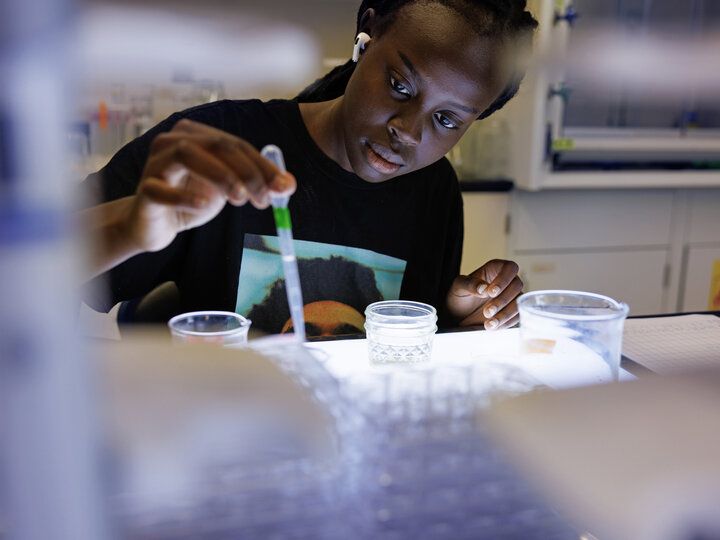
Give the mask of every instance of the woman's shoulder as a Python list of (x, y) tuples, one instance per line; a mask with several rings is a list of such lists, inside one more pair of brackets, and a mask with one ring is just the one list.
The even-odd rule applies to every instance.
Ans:
[(240, 127), (247, 126), (249, 121), (258, 120), (265, 120), (275, 117), (295, 114), (297, 103), (293, 101), (278, 99), (266, 101), (259, 99), (248, 99), (236, 100), (226, 99), (218, 101), (202, 104), (189, 108), (174, 115), (176, 121), (182, 118), (187, 118), (231, 132), (236, 131), (230, 128), (236, 125)]

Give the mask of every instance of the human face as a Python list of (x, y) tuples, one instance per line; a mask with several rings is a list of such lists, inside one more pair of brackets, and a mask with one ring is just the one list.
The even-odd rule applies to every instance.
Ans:
[(366, 181), (376, 183), (420, 169), (440, 159), (455, 145), (479, 114), (493, 102), (505, 85), (507, 77), (502, 68), (500, 43), (496, 40), (478, 35), (463, 17), (443, 5), (421, 3), (402, 7), (394, 23), (379, 36), (372, 39), (361, 57), (341, 101), (343, 138), (347, 160), (345, 166)]

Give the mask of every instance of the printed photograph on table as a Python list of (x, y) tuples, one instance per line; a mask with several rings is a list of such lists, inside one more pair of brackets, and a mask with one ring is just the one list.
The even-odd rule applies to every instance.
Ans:
[[(398, 298), (406, 265), (405, 261), (368, 250), (308, 241), (294, 240), (303, 297), (306, 330), (309, 337), (364, 334), (364, 310), (367, 305), (378, 301)], [(235, 311), (252, 320), (254, 327), (272, 334), (292, 332), (293, 328), (287, 301), (278, 237), (247, 234), (245, 238), (242, 264), (238, 282), (238, 290)]]

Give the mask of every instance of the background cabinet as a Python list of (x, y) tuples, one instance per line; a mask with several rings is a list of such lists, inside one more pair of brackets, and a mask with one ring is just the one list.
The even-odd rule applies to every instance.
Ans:
[(720, 261), (720, 190), (695, 190), (687, 194), (687, 211), (682, 244), (682, 272), (679, 308), (684, 311), (704, 310), (710, 308), (710, 288), (713, 266), (716, 261)]
[(692, 190), (655, 189), (651, 190), (573, 190), (533, 192), (518, 190), (499, 195), (465, 193), (465, 245), (462, 268), (465, 274), (493, 257), (505, 257), (518, 262), (526, 290), (549, 289), (577, 289), (598, 292), (629, 303), (633, 315), (708, 309), (713, 264), (720, 259), (720, 189)]
[[(711, 290), (712, 269), (715, 261), (720, 261), (720, 242), (713, 247), (689, 247), (686, 253), (685, 264), (685, 278), (683, 282), (681, 305), (681, 311), (695, 311), (709, 309), (711, 304), (710, 300)], [(716, 300), (715, 305), (719, 304)]]
[(668, 300), (666, 281), (666, 271), (667, 251), (658, 249), (647, 251), (617, 251), (613, 250), (589, 252), (580, 254), (554, 253), (511, 256), (520, 266), (522, 278), (525, 284), (525, 290), (552, 289), (565, 289), (590, 291), (606, 295), (629, 304), (631, 315), (650, 314), (668, 311), (666, 307)]
[(630, 304), (631, 314), (638, 315), (672, 310), (672, 293), (669, 280), (672, 256), (673, 230), (680, 211), (673, 192), (668, 190), (642, 191), (597, 190), (599, 191), (513, 192), (510, 207), (509, 257), (519, 263), (526, 290), (549, 289), (576, 289), (602, 293)]
[(464, 215), (464, 229), (465, 233), (461, 266), (461, 274), (468, 274), (481, 266), (488, 261), (495, 258), (505, 258), (507, 251), (507, 235), (505, 231), (509, 200), (509, 194), (505, 192), (495, 193), (472, 191), (463, 191)]

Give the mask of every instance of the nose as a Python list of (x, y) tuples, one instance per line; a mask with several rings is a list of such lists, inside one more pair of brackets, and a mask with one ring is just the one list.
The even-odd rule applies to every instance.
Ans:
[(402, 111), (391, 118), (388, 122), (387, 126), (391, 139), (397, 140), (405, 145), (411, 146), (415, 146), (419, 145), (422, 139), (422, 135), (423, 127), (419, 115), (412, 111)]

